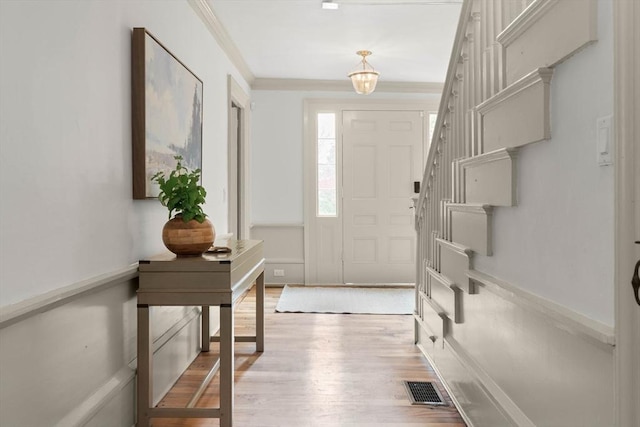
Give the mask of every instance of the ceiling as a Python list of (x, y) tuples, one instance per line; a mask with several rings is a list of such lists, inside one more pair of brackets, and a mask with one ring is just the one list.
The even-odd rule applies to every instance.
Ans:
[(461, 0), (334, 0), (340, 7), (336, 10), (322, 10), (321, 0), (206, 0), (256, 79), (284, 79), (347, 80), (347, 74), (358, 66), (360, 59), (355, 52), (359, 50), (369, 50), (374, 53), (367, 59), (380, 74), (380, 82), (428, 83), (433, 82), (444, 82), (461, 6)]

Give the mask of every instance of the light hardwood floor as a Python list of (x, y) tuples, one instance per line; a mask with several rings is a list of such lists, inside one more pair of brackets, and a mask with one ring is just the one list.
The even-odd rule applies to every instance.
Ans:
[[(358, 315), (274, 313), (282, 288), (268, 288), (265, 303), (265, 353), (255, 353), (255, 343), (236, 343), (236, 357), (234, 426), (243, 427), (384, 426), (389, 427), (419, 426), (442, 427), (465, 427), (464, 423), (428, 363), (413, 343), (413, 317), (406, 315)], [(201, 353), (158, 406), (184, 406), (217, 356), (218, 344), (212, 343), (211, 353)], [(450, 406), (437, 408), (410, 405), (402, 380), (435, 381)], [(253, 289), (236, 308), (236, 335), (253, 335), (254, 325), (255, 293)], [(153, 426), (219, 426), (219, 419), (153, 419)], [(219, 406), (217, 375), (198, 402), (197, 407)]]

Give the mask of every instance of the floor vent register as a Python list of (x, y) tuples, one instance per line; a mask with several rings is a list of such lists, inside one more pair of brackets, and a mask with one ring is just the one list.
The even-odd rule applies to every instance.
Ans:
[(410, 400), (413, 405), (446, 405), (442, 396), (436, 386), (431, 382), (404, 381), (405, 386)]

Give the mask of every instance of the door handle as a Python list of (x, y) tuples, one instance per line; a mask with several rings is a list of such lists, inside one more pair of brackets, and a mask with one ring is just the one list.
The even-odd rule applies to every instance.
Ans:
[[(640, 304), (640, 298), (639, 294), (640, 288), (640, 280), (639, 273), (640, 265), (640, 261), (639, 259), (635, 266), (634, 273), (631, 282), (634, 292), (634, 296), (636, 301), (639, 306)], [(640, 241), (636, 241), (635, 243), (640, 245)]]

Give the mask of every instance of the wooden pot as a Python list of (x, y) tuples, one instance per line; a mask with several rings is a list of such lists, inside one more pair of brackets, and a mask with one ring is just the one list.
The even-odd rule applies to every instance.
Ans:
[(178, 256), (200, 256), (211, 247), (215, 239), (215, 230), (211, 222), (207, 218), (201, 223), (195, 220), (184, 223), (181, 215), (176, 215), (173, 219), (169, 220), (163, 227), (162, 238), (164, 245), (172, 252)]

